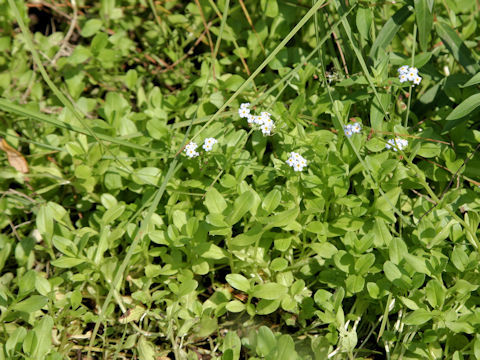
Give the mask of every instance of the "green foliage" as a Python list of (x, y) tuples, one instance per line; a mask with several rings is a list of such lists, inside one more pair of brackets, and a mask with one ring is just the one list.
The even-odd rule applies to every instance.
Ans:
[[(0, 164), (0, 358), (19, 359), (107, 358), (174, 359), (377, 359), (480, 359), (479, 312), (480, 137), (478, 116), (480, 73), (477, 48), (479, 11), (474, 1), (422, 0), (393, 2), (355, 1), (209, 1), (115, 1), (55, 3), (0, 0)], [(270, 137), (237, 115), (239, 106), (249, 101), (252, 114), (270, 113), (275, 126)], [(397, 69), (402, 65), (415, 66), (422, 78), (420, 85), (399, 81)], [(301, 172), (286, 163), (295, 151), (308, 162)], [(387, 141), (397, 137), (409, 141), (404, 149), (386, 149)], [(190, 142), (197, 142), (200, 156), (189, 158), (183, 149)], [(343, 132), (346, 124), (361, 124), (359, 133)], [(210, 152), (201, 148), (206, 138), (217, 139)]]

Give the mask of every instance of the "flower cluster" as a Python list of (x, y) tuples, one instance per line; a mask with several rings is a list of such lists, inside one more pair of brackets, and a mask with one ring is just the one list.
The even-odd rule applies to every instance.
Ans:
[(213, 145), (217, 143), (217, 140), (214, 138), (206, 138), (203, 146), (202, 146), (205, 151), (211, 151), (213, 147)]
[(247, 122), (251, 125), (254, 124), (259, 125), (260, 129), (264, 135), (270, 135), (275, 126), (274, 122), (271, 118), (271, 114), (267, 112), (263, 112), (259, 115), (254, 115), (250, 113), (250, 103), (242, 103), (238, 111), (240, 118), (247, 118)]
[(362, 129), (362, 127), (360, 123), (356, 122), (356, 123), (344, 125), (344, 132), (346, 136), (350, 138), (354, 133), (360, 133)]
[(184, 150), (187, 156), (191, 158), (193, 158), (199, 156), (199, 154), (196, 150), (196, 148), (199, 146), (194, 142), (190, 142), (190, 143), (186, 145)]
[(414, 67), (410, 67), (407, 65), (403, 65), (398, 69), (399, 75), (399, 79), (401, 83), (408, 81), (413, 81), (414, 86), (415, 85), (419, 85), (422, 79), (418, 74), (418, 69)]
[(305, 166), (306, 168), (307, 164), (307, 160), (304, 158), (299, 154), (295, 152), (291, 152), (289, 157), (286, 161), (286, 162), (289, 166), (293, 167), (294, 171), (302, 171)]
[(388, 149), (393, 149), (396, 153), (397, 149), (402, 150), (408, 146), (408, 141), (399, 137), (396, 137), (396, 138), (388, 140), (386, 145), (384, 146)]
[[(196, 150), (198, 146), (195, 142), (191, 142), (186, 145), (184, 150), (186, 154), (187, 157), (192, 158), (199, 156), (199, 152), (196, 151)], [(206, 138), (203, 146), (202, 146), (204, 150), (208, 152), (212, 150), (213, 146), (213, 145), (217, 143), (217, 140), (214, 138)]]

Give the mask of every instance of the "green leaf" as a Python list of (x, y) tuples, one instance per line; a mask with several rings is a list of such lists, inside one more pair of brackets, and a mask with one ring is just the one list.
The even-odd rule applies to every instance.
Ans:
[(389, 254), (390, 260), (394, 263), (398, 265), (404, 257), (408, 252), (407, 246), (406, 245), (404, 241), (400, 238), (395, 238), (393, 239), (392, 239), (389, 245)]
[(362, 275), (366, 274), (374, 263), (375, 261), (375, 255), (372, 253), (368, 253), (370, 254), (365, 254), (361, 256), (356, 260), (355, 265), (355, 270), (358, 275)]
[(150, 184), (151, 185), (157, 185), (161, 173), (160, 169), (159, 169), (155, 167), (146, 167), (144, 168), (140, 168), (135, 170), (132, 176), (133, 181), (140, 185)]
[(34, 312), (41, 309), (42, 308), (47, 304), (48, 300), (48, 298), (44, 296), (39, 295), (35, 295), (30, 297), (29, 298), (18, 303), (13, 306), (13, 310), (30, 313)]
[(411, 14), (410, 7), (406, 5), (397, 11), (385, 24), (378, 34), (378, 35), (373, 44), (369, 53), (369, 57), (373, 59), (377, 59), (378, 49), (385, 49), (390, 43), (398, 31), (406, 20)]
[(445, 298), (446, 291), (440, 282), (437, 279), (433, 279), (429, 281), (425, 287), (425, 292), (427, 300), (432, 307), (437, 308), (435, 307), (441, 308), (443, 305)]
[(365, 280), (363, 276), (357, 275), (349, 275), (346, 280), (346, 290), (353, 294), (360, 292), (363, 290), (365, 284)]
[(112, 224), (115, 220), (121, 216), (126, 208), (125, 205), (116, 204), (110, 208), (103, 214), (102, 219), (102, 223), (108, 225)]
[(285, 227), (287, 226), (296, 219), (299, 213), (299, 209), (298, 207), (294, 207), (294, 208), (287, 210), (265, 218), (267, 224), (266, 225), (264, 229), (265, 230), (272, 229), (270, 228), (277, 227)]
[(410, 313), (405, 317), (404, 322), (407, 325), (421, 325), (427, 322), (432, 318), (432, 314), (427, 310), (421, 308), (417, 310), (416, 310), (411, 313)]
[(222, 348), (221, 348), (224, 354), (227, 350), (231, 350), (232, 354), (231, 360), (239, 360), (240, 356), (241, 346), (241, 341), (239, 337), (235, 331), (228, 331), (223, 340)]
[(394, 282), (392, 281), (398, 280), (402, 277), (402, 273), (394, 263), (390, 261), (386, 261), (384, 264), (383, 268), (385, 275), (389, 281)]
[(144, 336), (142, 334), (139, 339), (137, 346), (138, 351), (140, 360), (155, 360), (155, 356), (156, 352), (154, 347), (152, 343), (148, 342)]
[[(373, 98), (370, 110), (370, 120), (371, 126), (374, 130), (379, 131), (383, 131), (385, 126), (385, 120), (384, 122), (385, 113), (383, 110), (387, 111), (391, 101), (391, 95), (386, 93), (379, 93), (380, 103), (376, 97)], [(386, 147), (382, 142), (382, 150)]]
[(426, 158), (431, 158), (440, 155), (441, 150), (442, 150), (440, 146), (438, 144), (429, 142), (425, 142), (423, 143), (422, 143), (420, 148), (417, 153), (419, 155)]
[(277, 189), (272, 189), (274, 190), (270, 191), (264, 199), (262, 203), (262, 208), (269, 213), (273, 212), (278, 206), (280, 203), (282, 196), (281, 197), (281, 192)]
[(258, 303), (256, 307), (256, 313), (260, 315), (267, 315), (272, 313), (278, 309), (280, 305), (281, 300), (271, 300), (261, 299)]
[(451, 255), (450, 260), (457, 269), (461, 272), (465, 271), (465, 269), (467, 265), (469, 260), (468, 256), (463, 248), (457, 245), (454, 248)]
[(18, 327), (11, 333), (10, 333), (5, 343), (5, 349), (7, 353), (8, 358), (14, 358), (13, 354), (17, 344), (22, 343), (25, 338), (27, 334), (27, 330), (23, 327)]
[(298, 354), (295, 350), (295, 345), (293, 340), (292, 337), (286, 334), (282, 334), (278, 340), (278, 344), (276, 353), (275, 358), (275, 360), (289, 360), (296, 359), (298, 358)]
[(276, 283), (267, 283), (265, 284), (261, 284), (254, 287), (252, 292), (252, 296), (257, 298), (271, 300), (280, 299), (287, 293), (288, 289), (283, 285)]
[(63, 268), (70, 268), (76, 266), (85, 262), (85, 260), (84, 259), (74, 258), (66, 256), (63, 256), (51, 262), (52, 265), (56, 267)]
[(368, 8), (358, 7), (356, 17), (356, 25), (359, 32), (361, 36), (364, 40), (366, 40), (370, 39), (370, 31), (373, 20), (373, 11), (367, 7)]
[(94, 35), (99, 31), (102, 26), (102, 21), (99, 19), (89, 19), (84, 25), (81, 32), (81, 36), (86, 37), (90, 37)]
[(259, 356), (266, 356), (270, 353), (274, 351), (277, 345), (277, 341), (273, 332), (269, 328), (265, 326), (261, 326), (258, 331), (257, 336), (257, 340), (256, 351)]
[(233, 209), (229, 216), (226, 219), (231, 226), (236, 223), (251, 209), (254, 204), (254, 194), (250, 191), (246, 191), (240, 195), (235, 201), (233, 205)]
[(52, 317), (46, 315), (35, 325), (34, 330), (37, 341), (37, 345), (34, 352), (31, 356), (35, 359), (44, 359), (46, 354), (51, 350), (52, 340), (52, 330), (54, 323)]
[(260, 224), (256, 223), (245, 233), (240, 234), (228, 241), (228, 244), (231, 245), (238, 247), (245, 247), (251, 245), (260, 240), (260, 239), (264, 232), (264, 230)]
[(459, 86), (462, 88), (475, 85), (479, 83), (480, 83), (480, 72), (476, 74), (465, 83), (465, 84)]
[(226, 304), (226, 309), (231, 312), (236, 313), (241, 312), (245, 310), (245, 304), (238, 300), (233, 300)]
[(223, 195), (218, 192), (214, 187), (212, 187), (206, 192), (204, 204), (207, 208), (211, 214), (214, 213), (221, 213), (226, 209), (227, 205), (226, 201), (224, 200)]
[(203, 258), (208, 259), (219, 260), (227, 257), (227, 255), (223, 249), (222, 249), (218, 246), (212, 243), (209, 243), (204, 252), (203, 250), (199, 255)]
[(277, 16), (279, 11), (277, 0), (261, 0), (261, 2), (262, 12), (268, 17), (269, 17), (273, 18)]
[(426, 260), (420, 256), (416, 256), (412, 254), (406, 253), (405, 252), (404, 257), (408, 264), (413, 267), (414, 270), (420, 273), (422, 273), (430, 276), (432, 274), (431, 273), (426, 264)]
[(436, 29), (438, 34), (442, 40), (445, 46), (451, 53), (457, 62), (459, 62), (469, 73), (473, 75), (477, 73), (480, 69), (480, 67), (473, 56), (471, 51), (464, 43), (455, 30), (445, 23), (438, 21), (435, 24)]
[(318, 255), (323, 258), (328, 259), (332, 258), (338, 251), (338, 249), (332, 244), (328, 242), (325, 242), (321, 243), (313, 243), (309, 245), (317, 254)]
[(415, 11), (415, 15), (419, 33), (419, 41), (421, 49), (425, 52), (428, 48), (428, 42), (433, 25), (433, 12), (432, 14), (433, 7), (429, 7), (428, 0), (414, 0)]
[(244, 292), (248, 292), (250, 289), (250, 283), (247, 278), (239, 274), (229, 274), (227, 275), (226, 276), (226, 280), (232, 287), (236, 289)]
[(288, 262), (286, 259), (282, 258), (277, 258), (273, 260), (270, 265), (270, 269), (274, 271), (283, 271), (288, 266)]
[(454, 120), (462, 118), (468, 115), (472, 112), (479, 106), (480, 106), (480, 94), (474, 94), (469, 97), (463, 101), (447, 116), (446, 120)]

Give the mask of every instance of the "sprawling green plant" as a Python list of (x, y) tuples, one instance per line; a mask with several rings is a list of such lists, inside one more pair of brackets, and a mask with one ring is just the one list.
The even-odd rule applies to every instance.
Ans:
[(0, 0), (0, 185), (0, 359), (126, 358), (155, 359), (480, 359), (479, 232), (480, 216), (479, 43), (479, 6), (472, 0), (335, 0), (331, 1), (247, 0), (231, 1), (75, 0), (69, 2)]

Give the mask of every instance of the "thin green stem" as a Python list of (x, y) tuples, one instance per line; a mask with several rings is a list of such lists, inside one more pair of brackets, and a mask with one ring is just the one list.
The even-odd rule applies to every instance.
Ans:
[[(416, 45), (416, 40), (417, 28), (416, 24), (414, 24), (413, 35), (412, 48), (411, 63), (411, 67), (415, 66), (414, 65), (414, 61)], [(408, 101), (405, 119), (404, 122), (404, 127), (407, 128), (408, 124), (409, 115), (411, 103), (412, 91), (412, 84), (410, 84), (409, 92)]]

